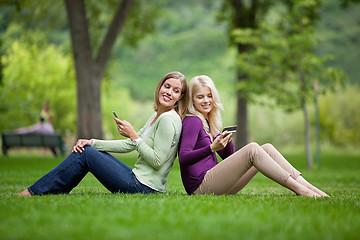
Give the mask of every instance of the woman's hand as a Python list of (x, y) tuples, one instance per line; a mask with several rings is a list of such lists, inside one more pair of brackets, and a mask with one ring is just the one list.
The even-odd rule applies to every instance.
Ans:
[(227, 144), (231, 141), (232, 137), (232, 133), (228, 133), (225, 131), (226, 132), (222, 132), (213, 142), (210, 146), (212, 151), (212, 152), (216, 152), (226, 147)]
[(139, 138), (138, 134), (137, 133), (134, 129), (132, 125), (128, 122), (124, 120), (119, 120), (119, 119), (114, 117), (113, 119), (115, 120), (118, 127), (118, 131), (122, 136), (130, 138), (132, 140)]
[(74, 147), (73, 146), (72, 152), (78, 153), (77, 152), (83, 153), (82, 152), (84, 151), (84, 147), (88, 145), (89, 146), (91, 146), (93, 142), (93, 140), (79, 139)]

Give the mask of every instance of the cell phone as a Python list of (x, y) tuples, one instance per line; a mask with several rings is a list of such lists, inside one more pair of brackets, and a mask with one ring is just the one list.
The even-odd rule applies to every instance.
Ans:
[(116, 111), (112, 110), (113, 115), (117, 118), (118, 118), (118, 117), (115, 112)]
[(235, 133), (237, 129), (237, 128), (236, 124), (235, 126), (229, 126), (224, 128), (222, 132), (226, 131), (228, 133), (224, 136), (226, 136), (231, 133)]

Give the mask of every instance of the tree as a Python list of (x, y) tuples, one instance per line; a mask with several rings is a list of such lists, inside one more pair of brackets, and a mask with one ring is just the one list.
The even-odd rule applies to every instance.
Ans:
[(134, 0), (125, 0), (120, 3), (96, 56), (93, 59), (93, 53), (90, 41), (89, 30), (86, 18), (85, 4), (83, 0), (65, 0), (66, 9), (68, 15), (72, 46), (78, 87), (77, 88), (77, 111), (78, 115), (77, 128), (79, 138), (102, 138), (102, 124), (100, 99), (101, 87), (101, 81), (104, 74), (106, 65), (109, 59), (112, 48), (118, 35), (122, 30)]
[[(272, 1), (250, 0), (252, 1), (238, 0), (224, 0), (223, 3), (220, 15), (220, 20), (228, 22), (229, 26), (229, 37), (231, 42), (236, 47), (238, 56), (243, 53), (251, 52), (252, 46), (243, 42), (235, 41), (234, 40), (232, 33), (235, 29), (243, 29), (245, 28), (256, 29), (262, 16), (265, 14), (271, 5)], [(248, 105), (247, 92), (237, 86), (237, 124), (238, 128), (236, 134), (236, 149), (239, 149), (248, 143), (248, 110), (247, 103)], [(236, 73), (237, 85), (240, 86), (250, 80), (247, 72), (240, 71), (237, 67)]]
[(308, 168), (311, 169), (313, 165), (310, 143), (310, 129), (308, 112), (307, 107), (307, 99), (313, 97), (314, 91), (313, 86), (314, 82), (318, 82), (322, 87), (322, 94), (326, 90), (334, 87), (344, 79), (343, 73), (334, 68), (326, 67), (325, 63), (328, 61), (329, 57), (319, 57), (314, 54), (315, 39), (314, 36), (314, 23), (317, 16), (318, 2), (303, 0), (301, 1), (287, 1), (284, 10), (281, 15), (281, 19), (272, 23), (267, 22), (263, 22), (259, 28), (255, 30), (251, 29), (240, 30), (235, 31), (236, 41), (251, 45), (254, 50), (251, 54), (245, 53), (241, 53), (239, 64), (241, 71), (247, 72), (250, 80), (239, 87), (250, 93), (249, 99), (251, 95), (264, 94), (268, 95), (287, 110), (302, 109), (304, 115), (305, 143), (308, 164)]

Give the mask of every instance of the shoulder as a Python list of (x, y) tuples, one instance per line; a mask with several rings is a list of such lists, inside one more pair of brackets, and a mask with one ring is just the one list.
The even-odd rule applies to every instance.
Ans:
[(181, 119), (179, 115), (174, 111), (169, 111), (160, 115), (159, 119), (158, 119), (159, 124), (162, 124), (164, 122), (170, 122), (176, 125), (180, 125), (181, 127)]
[(195, 116), (186, 116), (183, 120), (182, 124), (184, 128), (184, 126), (190, 126), (194, 128), (195, 126), (195, 128), (200, 127), (201, 129), (203, 125), (201, 119), (199, 117)]
[(202, 123), (201, 119), (197, 116), (192, 115), (190, 116), (186, 116), (183, 121), (183, 123), (191, 123), (198, 124), (202, 124)]

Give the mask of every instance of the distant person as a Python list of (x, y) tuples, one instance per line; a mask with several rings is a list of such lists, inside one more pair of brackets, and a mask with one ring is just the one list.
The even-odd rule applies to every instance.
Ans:
[[(327, 194), (312, 185), (303, 178), (300, 172), (293, 167), (271, 144), (265, 144), (260, 146), (256, 143), (251, 143), (245, 146), (236, 152), (234, 152), (234, 146), (232, 140), (232, 133), (220, 132), (222, 125), (220, 111), (222, 106), (218, 92), (213, 82), (210, 77), (203, 75), (192, 78), (189, 84), (189, 98), (187, 112), (182, 125), (182, 134), (179, 146), (179, 158), (182, 181), (185, 188), (188, 194), (214, 194), (218, 195), (227, 194), (235, 194), (245, 187), (254, 176), (259, 171), (269, 178), (299, 195), (313, 197), (328, 197)], [(219, 163), (216, 156), (216, 152), (224, 160)]]
[(52, 125), (53, 121), (53, 116), (50, 110), (50, 107), (48, 102), (44, 103), (43, 108), (40, 114), (39, 122), (29, 127), (27, 127), (15, 129), (15, 133), (20, 134), (53, 134), (55, 133), (54, 129)]
[(41, 112), (40, 117), (45, 121), (43, 122), (50, 123), (52, 126), (53, 122), (53, 116), (51, 111), (50, 108), (49, 102), (45, 102), (43, 106), (43, 108)]
[[(155, 112), (147, 121), (143, 128), (137, 133), (129, 122), (114, 117), (119, 133), (128, 139), (120, 140), (113, 140), (79, 139), (73, 149), (71, 154), (61, 163), (27, 189), (20, 193), (19, 196), (43, 195), (48, 194), (68, 193), (77, 185), (89, 171), (112, 193), (150, 193), (163, 192), (166, 190), (167, 178), (176, 156), (181, 130), (181, 120), (185, 109), (187, 97), (187, 84), (185, 76), (179, 72), (169, 72), (159, 82), (155, 92), (154, 108)], [(113, 152), (122, 153), (134, 151), (135, 150), (139, 153), (135, 167), (131, 168), (106, 152)]]

